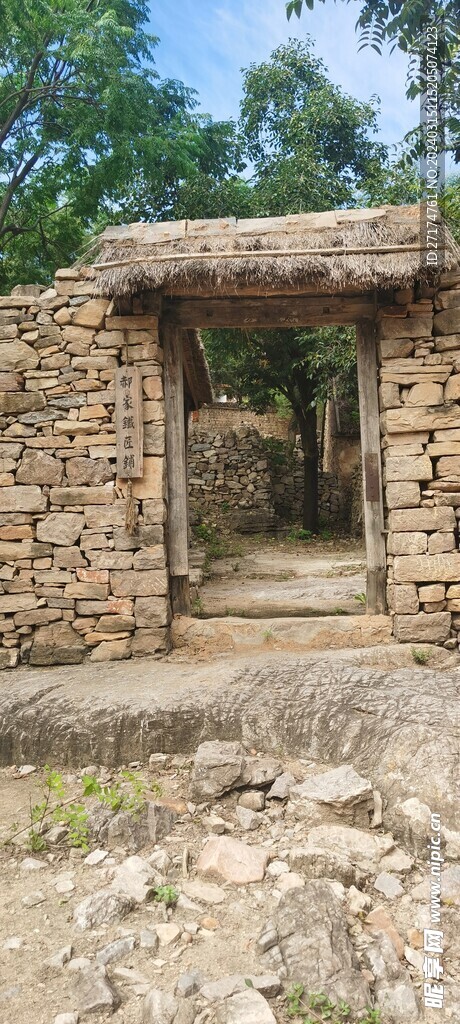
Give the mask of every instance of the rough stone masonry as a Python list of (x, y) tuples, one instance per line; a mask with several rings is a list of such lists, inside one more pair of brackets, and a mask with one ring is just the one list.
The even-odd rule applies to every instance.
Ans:
[[(162, 367), (163, 352), (159, 345), (157, 316), (144, 316), (139, 302), (130, 316), (117, 316), (109, 299), (92, 297), (91, 270), (57, 270), (55, 286), (44, 291), (35, 286), (15, 288), (11, 297), (0, 298), (0, 597), (1, 667), (15, 666), (19, 661), (37, 665), (80, 662), (87, 655), (95, 662), (166, 651), (168, 642), (169, 604), (164, 535), (165, 509), (165, 436)], [(138, 501), (139, 525), (134, 537), (125, 530), (126, 483), (115, 476), (114, 371), (124, 359), (126, 341), (128, 360), (143, 368), (144, 477), (133, 484), (133, 496)]]
[[(1, 638), (0, 667), (80, 662), (86, 655), (96, 662), (167, 651), (169, 639), (169, 589), (164, 531), (167, 514), (165, 476), (165, 433), (161, 351), (157, 315), (144, 315), (142, 298), (134, 297), (130, 315), (119, 315), (109, 298), (94, 298), (91, 268), (57, 270), (54, 288), (16, 287), (11, 296), (0, 298), (0, 627)], [(460, 509), (460, 273), (444, 274), (436, 289), (425, 287), (396, 291), (391, 305), (380, 306), (377, 315), (385, 499), (388, 513), (388, 604), (397, 640), (453, 644), (460, 629), (460, 555), (457, 544)], [(115, 476), (114, 371), (124, 360), (126, 348), (129, 361), (141, 367), (143, 376), (144, 476), (132, 486), (140, 518), (134, 536), (125, 530), (126, 483)]]

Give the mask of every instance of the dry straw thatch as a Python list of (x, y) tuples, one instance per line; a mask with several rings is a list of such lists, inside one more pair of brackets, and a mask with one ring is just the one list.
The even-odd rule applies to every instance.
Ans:
[[(405, 286), (417, 280), (429, 280), (434, 274), (427, 265), (423, 207), (386, 207), (375, 209), (329, 211), (325, 213), (245, 220), (230, 219), (139, 224), (107, 228), (94, 244), (91, 256), (97, 274), (96, 289), (104, 295), (127, 296), (147, 290), (160, 290), (166, 294), (183, 290), (189, 294), (211, 289), (220, 294), (235, 294), (241, 285), (256, 286), (262, 294), (313, 285), (320, 292), (344, 291), (347, 287), (369, 290), (376, 287)], [(452, 270), (460, 264), (460, 251), (445, 225), (439, 219), (437, 232), (441, 269)]]

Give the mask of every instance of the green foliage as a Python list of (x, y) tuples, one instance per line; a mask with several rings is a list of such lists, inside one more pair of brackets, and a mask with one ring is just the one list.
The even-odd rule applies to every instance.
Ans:
[(366, 605), (366, 594), (362, 592), (355, 595), (354, 594), (354, 599), (359, 603), (362, 605)]
[[(141, 813), (145, 805), (145, 785), (137, 774), (129, 771), (122, 771), (122, 777), (130, 786), (130, 791), (126, 792), (121, 783), (117, 782), (111, 785), (101, 785), (94, 776), (83, 775), (83, 797), (96, 796), (100, 802), (116, 812), (125, 811), (135, 814)], [(156, 786), (156, 790), (160, 792), (160, 787)]]
[(292, 528), (287, 537), (288, 541), (294, 542), (301, 541), (310, 542), (313, 538), (313, 533), (310, 531), (302, 528), (296, 529)]
[(413, 659), (415, 663), (419, 665), (423, 665), (427, 664), (430, 658), (431, 654), (430, 650), (423, 649), (411, 648), (411, 654)]
[[(460, 11), (457, 0), (382, 0), (355, 0), (361, 7), (356, 27), (360, 31), (359, 50), (370, 45), (378, 54), (385, 52), (389, 43), (391, 53), (396, 47), (409, 56), (406, 96), (411, 100), (424, 93), (426, 86), (427, 27), (433, 27), (438, 31), (435, 38), (431, 33), (428, 40), (435, 43), (436, 59), (439, 70), (439, 102), (441, 118), (440, 135), (445, 131), (447, 138), (447, 147), (454, 151), (456, 161), (460, 163), (460, 118), (458, 114), (458, 95), (460, 83), (460, 51), (458, 43), (460, 31)], [(288, 19), (294, 14), (300, 17), (304, 6), (310, 10), (314, 9), (314, 0), (291, 0), (285, 5)], [(423, 149), (423, 132), (417, 127), (405, 137), (412, 145), (412, 156), (415, 160)]]
[[(43, 852), (47, 847), (46, 829), (49, 821), (64, 826), (68, 829), (66, 841), (69, 846), (88, 851), (88, 812), (84, 804), (67, 798), (62, 774), (46, 765), (44, 769), (45, 774), (41, 785), (43, 797), (37, 804), (30, 803), (29, 826), (16, 832), (9, 841), (24, 831), (28, 830), (28, 847), (35, 852)], [(123, 810), (137, 817), (145, 806), (145, 784), (137, 773), (126, 770), (121, 772), (123, 782), (116, 782), (111, 785), (101, 785), (94, 776), (85, 775), (82, 780), (83, 798), (95, 797), (103, 804), (115, 812)], [(153, 781), (150, 786), (157, 796), (161, 795), (161, 786)]]
[(169, 885), (161, 885), (154, 888), (154, 898), (156, 902), (161, 902), (168, 906), (174, 905), (177, 901), (179, 896), (179, 893), (173, 885), (167, 884)]
[(286, 995), (287, 1012), (289, 1017), (298, 1017), (303, 1024), (350, 1024), (382, 1024), (379, 1010), (367, 1008), (364, 1015), (357, 1015), (353, 1013), (349, 1005), (342, 1000), (335, 1004), (325, 993), (307, 993), (303, 984), (294, 984), (292, 988)]
[(72, 261), (89, 232), (100, 230), (105, 224), (144, 219), (156, 220), (169, 216), (182, 187), (189, 177), (213, 174), (218, 182), (233, 168), (242, 167), (234, 125), (230, 123), (214, 124), (208, 116), (196, 114), (195, 92), (174, 80), (161, 81), (154, 67), (154, 53), (158, 39), (144, 30), (150, 14), (148, 0), (5, 0), (0, 0), (0, 237), (3, 251), (0, 266), (0, 287), (30, 279), (45, 283), (56, 265)]

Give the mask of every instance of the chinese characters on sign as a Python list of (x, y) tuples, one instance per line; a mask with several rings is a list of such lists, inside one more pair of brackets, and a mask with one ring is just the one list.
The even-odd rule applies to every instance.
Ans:
[(129, 479), (143, 477), (143, 435), (142, 374), (139, 367), (131, 366), (124, 366), (117, 369), (115, 377), (116, 440), (117, 460), (117, 474), (120, 478)]

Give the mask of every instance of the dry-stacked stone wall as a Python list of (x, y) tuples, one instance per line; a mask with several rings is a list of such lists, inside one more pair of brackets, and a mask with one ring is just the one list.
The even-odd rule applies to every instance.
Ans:
[(438, 290), (423, 287), (416, 296), (412, 289), (396, 291), (394, 306), (379, 309), (378, 328), (381, 421), (385, 492), (387, 509), (388, 605), (394, 616), (395, 637), (401, 641), (447, 642), (460, 632), (460, 561), (458, 521), (460, 517), (460, 274), (451, 273), (442, 276)]
[[(44, 291), (31, 285), (24, 296), (19, 286), (10, 297), (0, 297), (0, 539), (0, 667), (15, 666), (19, 661), (37, 665), (80, 662), (87, 655), (95, 662), (164, 651), (167, 646), (169, 616), (167, 568), (164, 535), (166, 508), (164, 499), (165, 443), (162, 360), (156, 316), (143, 316), (141, 301), (136, 299), (130, 315), (120, 317), (110, 300), (92, 297), (91, 271), (58, 270), (54, 287)], [(125, 530), (126, 484), (116, 478), (114, 403), (114, 372), (126, 358), (143, 368), (144, 476), (132, 486), (140, 521), (134, 535)]]
[[(283, 523), (300, 522), (302, 518), (303, 496), (303, 454), (299, 446), (294, 447), (278, 438), (264, 437), (254, 427), (242, 425), (233, 430), (212, 432), (192, 422), (189, 440), (189, 490), (192, 521), (201, 516), (212, 516), (213, 520), (236, 530), (252, 532), (275, 528)], [(333, 474), (319, 473), (319, 510), (322, 521), (335, 525), (342, 524), (338, 480)]]

